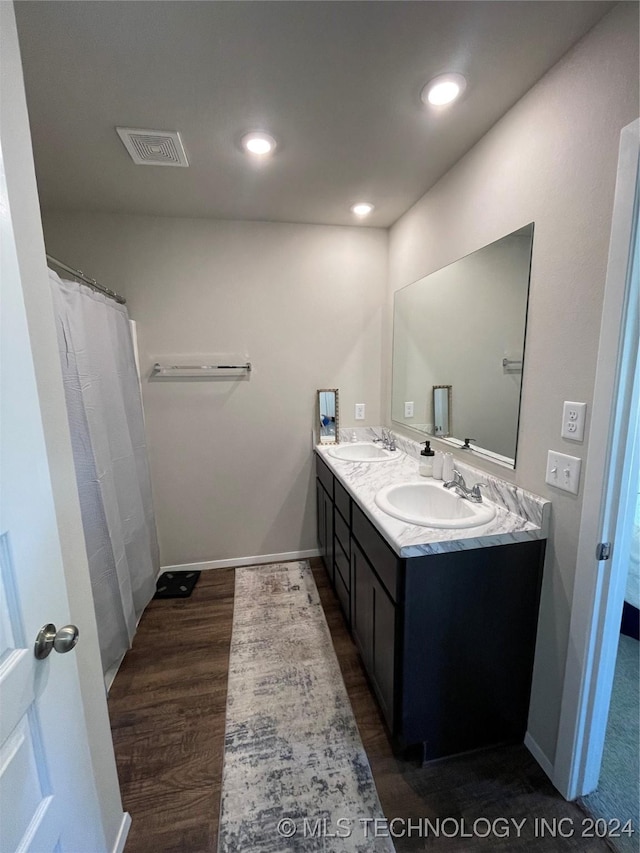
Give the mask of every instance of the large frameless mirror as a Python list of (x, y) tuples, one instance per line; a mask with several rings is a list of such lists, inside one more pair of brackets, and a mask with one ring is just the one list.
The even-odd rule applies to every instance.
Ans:
[(319, 431), (320, 443), (325, 444), (338, 443), (339, 437), (339, 414), (338, 389), (319, 389), (317, 393), (317, 409), (319, 421)]
[(461, 446), (465, 437), (474, 436), (473, 449), (515, 468), (533, 233), (532, 223), (499, 240), (397, 291), (395, 295), (392, 390), (392, 421), (421, 434), (439, 438), (455, 446)]

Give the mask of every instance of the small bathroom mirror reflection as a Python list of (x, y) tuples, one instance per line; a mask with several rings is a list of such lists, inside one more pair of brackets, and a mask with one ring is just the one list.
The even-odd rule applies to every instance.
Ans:
[(433, 385), (433, 413), (434, 435), (441, 437), (446, 437), (450, 436), (452, 431), (451, 422), (452, 385)]
[(320, 428), (319, 432), (321, 444), (327, 444), (338, 443), (339, 418), (338, 389), (319, 389), (317, 393), (318, 399), (318, 412)]

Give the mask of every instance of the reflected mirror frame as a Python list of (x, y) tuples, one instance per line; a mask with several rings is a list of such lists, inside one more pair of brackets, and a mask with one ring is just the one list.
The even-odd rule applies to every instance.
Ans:
[(321, 412), (321, 394), (326, 393), (331, 393), (335, 395), (335, 433), (333, 437), (327, 436), (323, 437), (320, 431), (318, 438), (319, 438), (318, 444), (339, 444), (339, 392), (337, 388), (324, 388), (317, 390), (317, 418), (316, 423), (320, 425), (320, 430), (322, 429)]
[[(432, 394), (433, 410), (433, 436), (437, 438), (444, 438), (452, 436), (452, 385), (434, 385)], [(448, 428), (446, 432), (437, 432), (436, 417), (436, 391), (447, 389), (447, 424)]]

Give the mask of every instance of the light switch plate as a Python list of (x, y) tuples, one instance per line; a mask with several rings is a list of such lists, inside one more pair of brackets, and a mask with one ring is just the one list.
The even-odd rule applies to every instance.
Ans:
[(578, 494), (581, 468), (581, 459), (565, 454), (553, 451), (548, 451), (548, 456), (545, 480), (548, 484), (576, 495)]
[(365, 420), (365, 403), (355, 403), (355, 420)]
[(404, 402), (404, 418), (410, 418), (414, 416), (414, 402)]
[(561, 434), (563, 438), (575, 441), (583, 441), (586, 416), (586, 403), (565, 401), (563, 407), (563, 416)]

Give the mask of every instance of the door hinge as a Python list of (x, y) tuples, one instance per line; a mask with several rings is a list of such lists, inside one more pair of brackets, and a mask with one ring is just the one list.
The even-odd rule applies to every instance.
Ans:
[(597, 544), (596, 551), (596, 559), (599, 561), (605, 561), (609, 559), (611, 554), (611, 542), (603, 542)]

